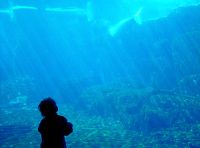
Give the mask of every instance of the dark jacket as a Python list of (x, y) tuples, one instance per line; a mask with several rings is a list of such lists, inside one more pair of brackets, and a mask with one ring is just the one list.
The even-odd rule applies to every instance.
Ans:
[(46, 118), (42, 119), (38, 128), (38, 130), (41, 134), (42, 139), (41, 148), (66, 148), (66, 144), (64, 136), (66, 136), (70, 134), (73, 130), (72, 125), (70, 122), (67, 122), (67, 119), (64, 117), (56, 114), (49, 117), (44, 117)]

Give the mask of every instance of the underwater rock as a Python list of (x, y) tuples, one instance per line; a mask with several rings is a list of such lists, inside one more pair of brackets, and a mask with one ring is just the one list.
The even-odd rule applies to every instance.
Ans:
[(11, 78), (13, 79), (8, 79), (4, 81), (0, 84), (0, 95), (1, 97), (0, 102), (5, 105), (7, 104), (8, 106), (11, 104), (22, 104), (26, 105), (31, 99), (34, 96), (36, 96), (36, 85), (37, 85), (34, 81), (34, 79), (29, 76), (18, 76), (20, 77)]
[(198, 123), (200, 120), (199, 116), (200, 112), (199, 108), (200, 108), (199, 98), (192, 97), (177, 93), (172, 91), (147, 89), (143, 88), (137, 89), (133, 87), (116, 87), (106, 86), (102, 87), (96, 86), (98, 87), (93, 87), (85, 91), (82, 97), (86, 105), (85, 108), (88, 114), (93, 115), (98, 115), (102, 117), (110, 117), (123, 122), (124, 127), (130, 130), (130, 129), (139, 131), (148, 132), (157, 131), (175, 126), (179, 126), (180, 123), (185, 124)]
[[(193, 6), (180, 8), (175, 10), (168, 16), (154, 20), (148, 21), (143, 23), (143, 24), (131, 27), (130, 26), (131, 21), (126, 24), (121, 32), (115, 37), (121, 41), (121, 48), (126, 50), (126, 52), (130, 54), (135, 65), (140, 73), (140, 75), (145, 81), (153, 85), (152, 87), (160, 89), (174, 89), (178, 85), (179, 81), (183, 79), (189, 75), (198, 75), (200, 70), (199, 65), (200, 61), (199, 58), (199, 54), (200, 40), (199, 36), (200, 28), (199, 22), (200, 18), (200, 5)], [(196, 89), (194, 89), (195, 93), (197, 93)], [(191, 88), (190, 92), (194, 91)]]
[[(32, 127), (24, 125), (18, 125), (14, 124), (16, 125), (1, 125), (0, 128), (0, 146), (4, 147), (3, 144), (7, 142), (6, 141), (9, 139), (12, 139), (12, 143), (15, 144), (15, 142), (20, 141), (20, 138), (25, 138), (28, 133), (32, 132), (33, 128), (32, 130)], [(11, 143), (10, 144), (11, 146)]]
[(25, 96), (19, 96), (21, 95), (17, 96), (16, 98), (9, 100), (9, 104), (12, 105), (13, 104), (17, 104), (26, 105), (27, 101), (27, 98), (29, 97)]
[[(118, 116), (118, 109), (122, 110), (122, 108), (118, 108), (120, 104), (125, 107), (123, 110), (127, 110), (125, 108), (132, 105), (137, 105), (139, 104), (135, 104), (139, 102), (150, 94), (151, 94), (152, 90), (151, 88), (139, 89), (136, 88), (129, 85), (124, 85), (119, 83), (118, 85), (99, 85), (95, 86), (95, 85), (87, 89), (82, 93), (81, 98), (86, 106), (86, 108), (90, 110), (89, 113), (94, 114), (99, 114), (107, 116), (111, 116), (115, 115)], [(95, 112), (98, 111), (98, 113)]]
[(168, 117), (164, 114), (158, 113), (156, 109), (155, 111), (151, 111), (146, 113), (145, 115), (146, 117), (144, 121), (143, 121), (145, 126), (147, 126), (142, 128), (144, 128), (144, 131), (146, 127), (147, 132), (148, 131), (162, 130), (164, 128), (169, 128), (170, 126), (170, 122), (169, 124)]
[(195, 97), (199, 97), (200, 95), (200, 75), (198, 74), (196, 75), (190, 75), (186, 76), (179, 80), (176, 90), (176, 91), (186, 95), (194, 96)]

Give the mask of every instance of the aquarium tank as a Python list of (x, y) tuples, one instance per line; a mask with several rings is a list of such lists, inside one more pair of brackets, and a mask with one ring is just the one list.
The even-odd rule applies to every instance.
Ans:
[(200, 0), (36, 0), (0, 0), (0, 148), (33, 148), (40, 147), (41, 139), (38, 126), (42, 117), (38, 109), (38, 105), (43, 98), (50, 97), (54, 98), (59, 108), (58, 113), (64, 116), (73, 124), (74, 130), (72, 134), (66, 137), (67, 147), (78, 148), (149, 148), (153, 147), (160, 148), (200, 148)]

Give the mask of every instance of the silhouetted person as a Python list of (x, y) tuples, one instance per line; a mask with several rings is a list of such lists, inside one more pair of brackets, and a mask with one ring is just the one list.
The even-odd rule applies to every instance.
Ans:
[(73, 125), (69, 122), (68, 122), (66, 118), (57, 114), (58, 108), (55, 101), (52, 98), (48, 97), (50, 98), (45, 98), (45, 99), (41, 101), (38, 107), (41, 113), (44, 118), (41, 121), (39, 125), (38, 130), (40, 132), (42, 140), (41, 144), (41, 148), (66, 148), (66, 144), (64, 136), (66, 136), (73, 132)]

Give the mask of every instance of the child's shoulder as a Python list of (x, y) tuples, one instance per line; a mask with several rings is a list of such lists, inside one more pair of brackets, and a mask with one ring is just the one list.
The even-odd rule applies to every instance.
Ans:
[(67, 118), (61, 115), (57, 115), (58, 118), (62, 120), (66, 120), (67, 122)]

